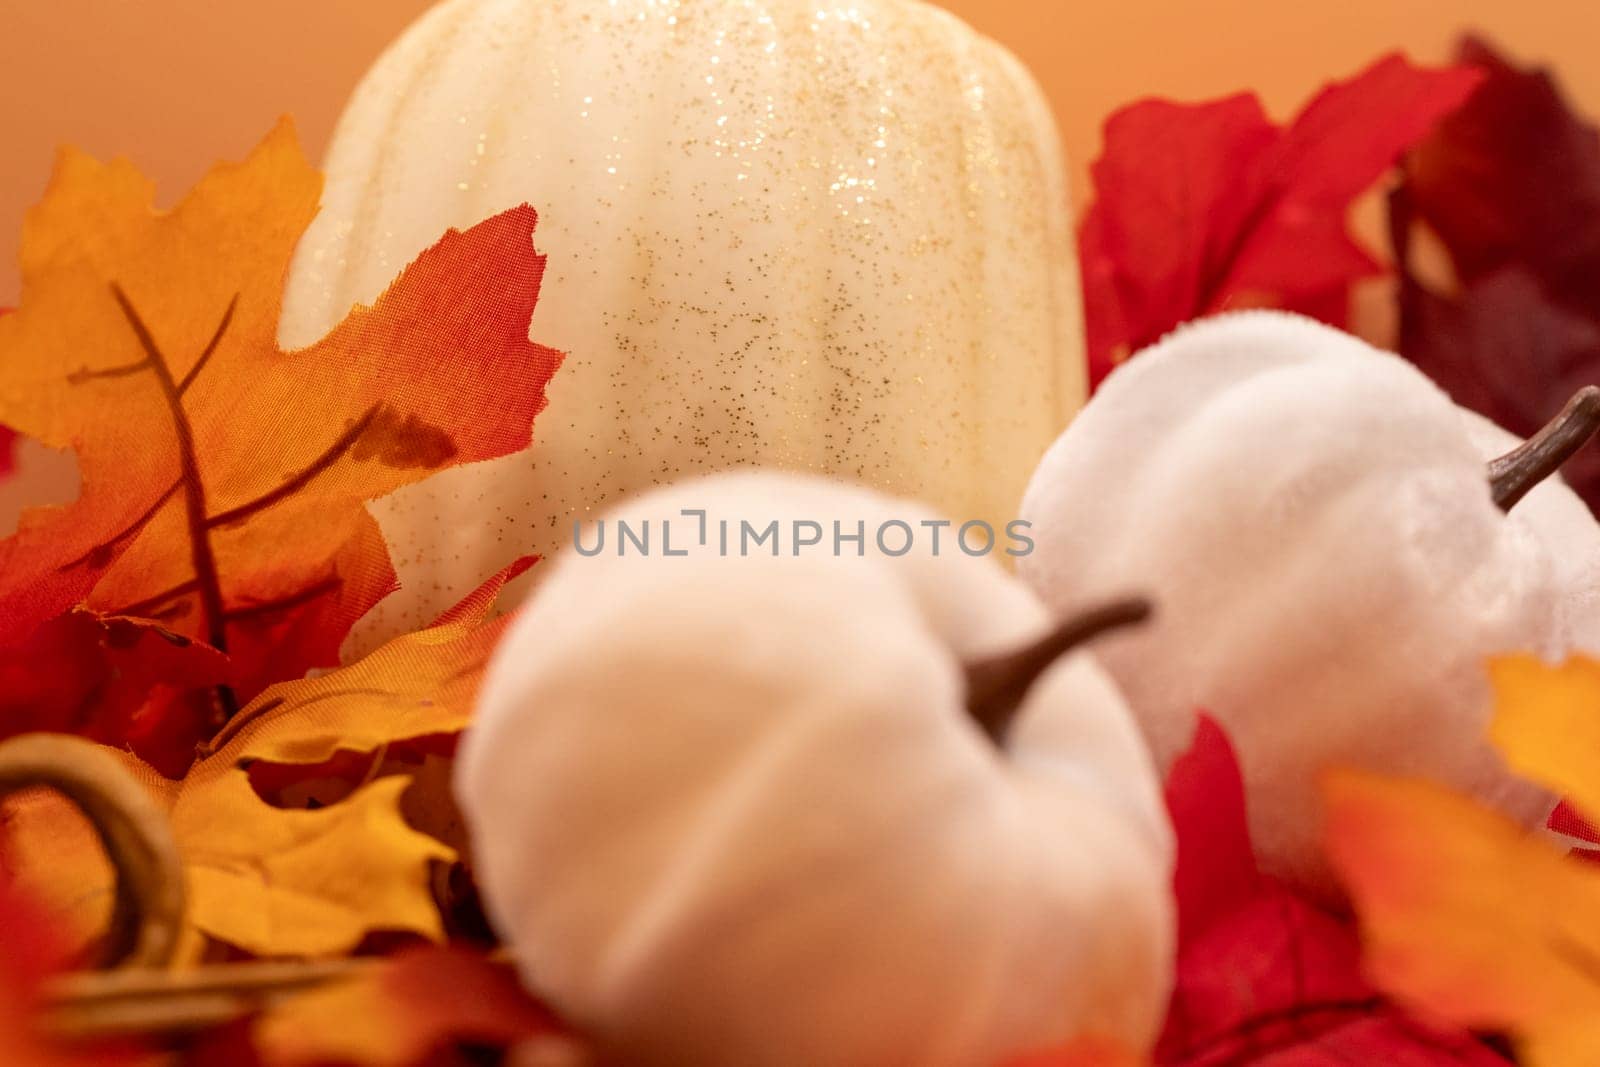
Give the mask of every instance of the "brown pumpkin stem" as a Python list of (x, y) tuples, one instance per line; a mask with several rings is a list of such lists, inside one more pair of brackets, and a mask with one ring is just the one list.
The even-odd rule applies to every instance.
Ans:
[(1063, 621), (1054, 629), (1023, 648), (997, 655), (970, 665), (966, 669), (968, 711), (972, 717), (997, 744), (1001, 744), (1027, 692), (1038, 677), (1064, 654), (1108, 632), (1146, 621), (1153, 612), (1151, 601), (1140, 597), (1129, 597), (1095, 607)]
[(83, 813), (95, 831), (115, 872), (115, 896), (110, 924), (98, 951), (100, 967), (162, 967), (173, 961), (185, 910), (183, 870), (166, 816), (135, 777), (103, 748), (79, 737), (38, 733), (17, 736), (0, 744), (0, 799), (29, 788), (46, 787), (61, 793)]
[(1503, 511), (1508, 512), (1529, 492), (1556, 471), (1600, 430), (1600, 387), (1589, 385), (1579, 390), (1567, 403), (1559, 414), (1525, 442), (1505, 455), (1489, 462), (1487, 472), (1493, 501)]

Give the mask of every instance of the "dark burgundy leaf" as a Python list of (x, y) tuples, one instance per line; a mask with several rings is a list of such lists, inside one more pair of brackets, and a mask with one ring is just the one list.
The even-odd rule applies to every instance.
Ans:
[(1481, 88), (1411, 153), (1405, 181), (1415, 212), (1443, 239), (1463, 279), (1470, 282), (1513, 262), (1526, 266), (1560, 300), (1593, 317), (1600, 308), (1600, 132), (1573, 112), (1546, 70), (1517, 70), (1480, 39), (1468, 37), (1459, 45), (1459, 58), (1484, 73)]
[[(1390, 231), (1400, 275), (1400, 344), (1401, 352), (1442, 385), (1457, 402), (1524, 436), (1534, 433), (1580, 387), (1600, 381), (1600, 133), (1571, 111), (1546, 72), (1516, 70), (1480, 40), (1467, 38), (1460, 47), (1460, 57), (1480, 69), (1485, 80), (1465, 105), (1438, 125), (1407, 158), (1403, 184), (1390, 199)], [(1440, 238), (1459, 278), (1459, 292), (1437, 282), (1430, 290), (1412, 269), (1417, 231), (1424, 226)], [(1593, 509), (1600, 501), (1600, 450), (1588, 447), (1563, 469), (1563, 475)]]

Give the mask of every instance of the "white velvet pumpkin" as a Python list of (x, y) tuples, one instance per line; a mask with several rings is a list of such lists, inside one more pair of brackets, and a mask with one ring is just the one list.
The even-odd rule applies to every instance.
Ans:
[(550, 257), (532, 335), (570, 355), (552, 385), (531, 452), (447, 474), (393, 497), (377, 509), (406, 588), (372, 617), (380, 634), (421, 623), (515, 554), (567, 546), (574, 518), (589, 516), (620, 492), (743, 463), (829, 473), (931, 501), (951, 516), (1009, 521), (1033, 463), (1079, 405), (1084, 391), (1078, 287), (1059, 144), (1046, 103), (1013, 56), (946, 13), (916, 0), (448, 0), (424, 16), (378, 62), (349, 102), (328, 154), (324, 209), (301, 245), (289, 283), (281, 335), (291, 345), (317, 338), (355, 303), (373, 300), (399, 268), (441, 234), (526, 200), (541, 212), (535, 244)]
[[(1087, 652), (1070, 653), (1033, 682), (1002, 751), (967, 717), (961, 665), (1022, 645), (1050, 627), (1048, 612), (997, 564), (921, 538), (906, 556), (884, 557), (870, 532), (893, 520), (923, 531), (934, 512), (869, 492), (771, 472), (740, 472), (687, 482), (628, 499), (606, 519), (653, 527), (653, 555), (564, 555), (499, 647), (456, 767), (456, 791), (472, 833), (475, 873), (491, 915), (529, 983), (627, 1064), (711, 1067), (988, 1067), (1090, 1030), (1147, 1048), (1164, 1017), (1172, 965), (1171, 838), (1155, 774), (1122, 698)], [(721, 522), (866, 524), (865, 548), (790, 550), (719, 554)], [(683, 508), (704, 511), (705, 543)], [(677, 558), (662, 556), (665, 518)]]
[(1485, 463), (1520, 440), (1456, 405), (1415, 367), (1346, 334), (1296, 315), (1246, 311), (1184, 326), (1116, 370), (1042, 461), (1022, 504), (1037, 550), (1019, 562), (1019, 574), (1056, 610), (1141, 582), (1161, 608), (1153, 624), (1106, 648), (1102, 660), (1123, 688), (1162, 767), (1188, 746), (1197, 709), (1207, 710), (1227, 727), (1241, 757), (1256, 847), (1270, 870), (1315, 889), (1332, 890), (1321, 848), (1317, 773), (1337, 764), (1435, 778), (1467, 791), (1532, 827), (1541, 823), (1554, 801), (1545, 791), (1513, 775), (1484, 735), (1492, 708), (1485, 661), (1496, 653), (1600, 651), (1600, 529), (1581, 500), (1556, 477), (1541, 483), (1505, 514), (1492, 501)]

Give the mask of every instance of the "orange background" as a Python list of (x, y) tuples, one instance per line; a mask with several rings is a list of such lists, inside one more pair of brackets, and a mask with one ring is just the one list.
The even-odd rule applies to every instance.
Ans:
[[(0, 140), (6, 165), (0, 169), (0, 303), (12, 302), (16, 293), (15, 242), (23, 211), (42, 191), (56, 144), (69, 141), (101, 156), (127, 154), (156, 179), (169, 202), (218, 158), (238, 157), (285, 111), (296, 115), (307, 149), (319, 156), (349, 89), (387, 41), (428, 4), (421, 0), (0, 0)], [(1278, 113), (1289, 111), (1322, 81), (1353, 72), (1384, 50), (1401, 47), (1422, 59), (1442, 59), (1460, 28), (1478, 27), (1519, 58), (1555, 64), (1573, 96), (1591, 114), (1600, 108), (1600, 2), (1582, 0), (1173, 0), (949, 0), (948, 6), (1016, 51), (1033, 69), (1053, 100), (1083, 199), (1083, 169), (1098, 150), (1100, 121), (1114, 107), (1145, 94), (1197, 99), (1251, 87)]]

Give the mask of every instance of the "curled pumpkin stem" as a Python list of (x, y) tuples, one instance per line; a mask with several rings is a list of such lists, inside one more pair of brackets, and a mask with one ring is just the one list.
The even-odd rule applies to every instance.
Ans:
[(18, 736), (0, 744), (0, 799), (23, 790), (44, 786), (62, 794), (79, 809), (93, 827), (115, 872), (115, 896), (111, 919), (96, 961), (102, 967), (162, 967), (173, 961), (185, 911), (184, 877), (178, 851), (164, 812), (128, 770), (101, 747), (79, 738), (63, 735), (39, 733)]
[(1488, 464), (1488, 476), (1493, 502), (1506, 513), (1535, 487), (1556, 471), (1600, 430), (1600, 387), (1590, 385), (1579, 390), (1568, 402), (1557, 416), (1521, 445)]
[(1129, 597), (1095, 607), (1063, 621), (1057, 627), (1023, 648), (1001, 654), (966, 666), (967, 705), (970, 715), (997, 744), (1002, 742), (1027, 692), (1041, 674), (1064, 654), (1108, 632), (1146, 621), (1154, 613), (1151, 601), (1141, 597)]

